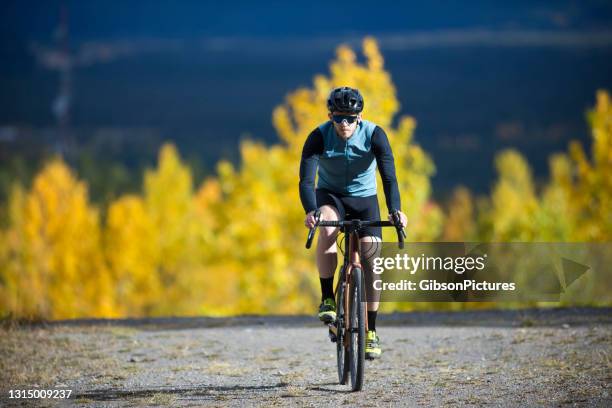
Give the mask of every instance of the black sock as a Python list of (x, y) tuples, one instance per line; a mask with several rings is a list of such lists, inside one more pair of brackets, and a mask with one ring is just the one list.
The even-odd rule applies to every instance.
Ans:
[(322, 295), (322, 301), (326, 299), (327, 298), (334, 298), (333, 287), (333, 277), (329, 278), (320, 278), (321, 291)]
[(368, 330), (373, 331), (377, 330), (375, 324), (377, 315), (377, 311), (367, 311), (368, 325)]

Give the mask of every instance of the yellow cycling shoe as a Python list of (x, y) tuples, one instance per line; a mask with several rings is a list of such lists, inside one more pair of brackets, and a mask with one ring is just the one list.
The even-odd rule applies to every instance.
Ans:
[(375, 331), (368, 331), (367, 333), (366, 340), (365, 357), (370, 360), (379, 358), (381, 355), (381, 350), (379, 342), (380, 342), (379, 337), (377, 336)]
[(336, 306), (335, 302), (333, 298), (326, 298), (319, 307), (319, 311), (318, 316), (321, 321), (325, 323), (331, 323), (335, 322), (336, 318)]

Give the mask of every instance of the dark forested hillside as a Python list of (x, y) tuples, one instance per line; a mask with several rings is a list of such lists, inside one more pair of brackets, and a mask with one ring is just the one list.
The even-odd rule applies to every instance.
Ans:
[[(239, 2), (230, 8), (207, 2), (49, 2), (7, 2), (0, 20), (0, 172), (16, 173), (15, 157), (24, 157), (30, 166), (56, 149), (57, 129), (52, 107), (61, 83), (50, 51), (66, 47), (75, 60), (71, 75), (70, 135), (76, 147), (74, 163), (82, 163), (82, 155), (108, 163), (121, 166), (127, 171), (137, 171), (152, 160), (162, 142), (171, 139), (202, 174), (212, 171), (219, 157), (236, 159), (238, 140), (247, 137), (272, 143), (278, 140), (271, 123), (271, 112), (291, 89), (310, 85), (314, 74), (325, 73), (336, 46), (345, 41), (357, 45), (366, 34), (377, 38), (397, 90), (403, 113), (413, 115), (417, 119), (416, 139), (432, 155), (438, 169), (432, 183), (438, 195), (461, 183), (476, 191), (487, 191), (493, 176), (492, 154), (504, 146), (514, 146), (527, 155), (538, 177), (546, 172), (546, 158), (552, 151), (565, 149), (570, 139), (588, 140), (584, 114), (598, 88), (612, 88), (612, 8), (604, 2), (515, 2), (500, 7), (481, 1), (466, 7), (437, 2), (424, 5), (354, 2), (354, 7), (325, 3), (304, 6), (270, 2), (255, 7), (251, 2)], [(63, 17), (68, 31), (66, 45), (59, 45), (55, 38)], [(67, 11), (61, 18), (62, 3)]]

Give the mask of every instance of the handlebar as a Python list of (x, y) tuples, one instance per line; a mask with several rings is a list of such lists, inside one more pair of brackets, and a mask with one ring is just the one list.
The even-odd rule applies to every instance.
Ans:
[(327, 227), (340, 227), (344, 232), (347, 229), (351, 229), (356, 231), (364, 227), (372, 226), (381, 227), (395, 226), (398, 238), (398, 247), (403, 250), (404, 246), (404, 240), (406, 236), (404, 229), (401, 225), (401, 221), (398, 212), (391, 213), (393, 221), (364, 221), (358, 220), (336, 221), (320, 221), (320, 210), (316, 210), (314, 215), (315, 217), (315, 226), (309, 230), (309, 232), (306, 243), (306, 248), (309, 249), (312, 243), (316, 229), (320, 226)]

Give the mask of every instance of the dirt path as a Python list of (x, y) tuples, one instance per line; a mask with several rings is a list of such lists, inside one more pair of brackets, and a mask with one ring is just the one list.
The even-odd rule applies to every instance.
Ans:
[[(256, 405), (337, 406), (483, 406), (612, 406), (612, 309), (572, 309), (551, 311), (505, 312), (420, 313), (383, 316), (379, 329), (383, 347), (383, 359), (367, 363), (365, 391), (351, 394), (346, 387), (336, 385), (335, 347), (326, 337), (326, 330), (308, 317), (213, 319), (168, 319), (129, 321), (59, 323), (42, 327), (25, 327), (2, 330), (0, 344), (1, 367), (0, 405), (17, 403), (6, 398), (9, 389), (55, 388), (72, 389), (74, 398), (60, 404), (76, 406), (247, 406)], [(20, 401), (25, 405), (55, 405), (52, 401)]]

